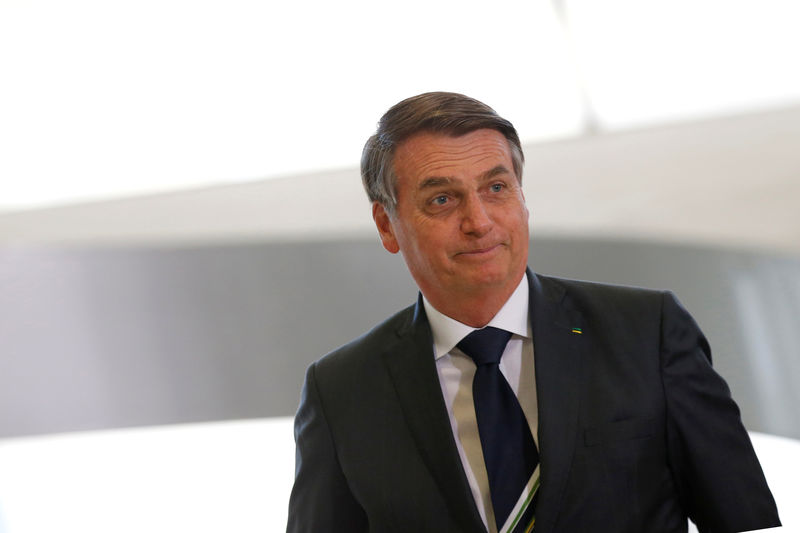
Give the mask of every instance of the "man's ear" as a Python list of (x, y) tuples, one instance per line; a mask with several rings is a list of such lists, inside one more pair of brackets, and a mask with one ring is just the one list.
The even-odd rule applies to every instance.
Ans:
[(400, 249), (394, 234), (394, 229), (392, 225), (392, 220), (383, 205), (378, 202), (373, 202), (372, 207), (372, 214), (384, 248), (391, 253), (396, 254)]

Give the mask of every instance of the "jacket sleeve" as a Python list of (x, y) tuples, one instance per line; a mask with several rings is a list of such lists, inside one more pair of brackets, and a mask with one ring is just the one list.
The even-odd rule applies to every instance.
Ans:
[(308, 368), (294, 427), (296, 446), (295, 482), (290, 496), (287, 533), (336, 532), (358, 533), (368, 531), (366, 515), (351, 492), (338, 460), (334, 443), (316, 383), (316, 363)]
[(670, 465), (681, 501), (686, 511), (701, 533), (729, 533), (780, 526), (776, 506), (749, 438), (740, 418), (740, 413), (724, 380), (712, 369), (709, 345), (696, 323), (671, 293), (664, 293), (662, 301), (661, 330), (661, 359), (663, 383), (667, 409), (667, 434)]

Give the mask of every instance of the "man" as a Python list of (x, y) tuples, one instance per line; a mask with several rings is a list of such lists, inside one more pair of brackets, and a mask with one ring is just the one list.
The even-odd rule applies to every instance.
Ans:
[(523, 157), (518, 135), (510, 123), (476, 100), (453, 93), (427, 93), (402, 101), (387, 112), (363, 150), (362, 175), (382, 244), (391, 253), (401, 252), (421, 294), (417, 303), (309, 367), (295, 424), (297, 451), (296, 478), (289, 506), (289, 532), (529, 532), (686, 532), (688, 516), (705, 532), (744, 531), (780, 525), (775, 505), (725, 382), (711, 369), (709, 346), (694, 322), (670, 293), (550, 278), (528, 271), (528, 213), (521, 187)]

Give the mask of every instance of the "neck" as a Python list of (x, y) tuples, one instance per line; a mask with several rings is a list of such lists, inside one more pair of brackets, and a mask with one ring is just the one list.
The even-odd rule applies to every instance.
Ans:
[(441, 313), (462, 323), (475, 328), (484, 328), (506, 303), (518, 285), (514, 285), (509, 289), (501, 291), (495, 289), (460, 295), (446, 295), (424, 294), (429, 302)]

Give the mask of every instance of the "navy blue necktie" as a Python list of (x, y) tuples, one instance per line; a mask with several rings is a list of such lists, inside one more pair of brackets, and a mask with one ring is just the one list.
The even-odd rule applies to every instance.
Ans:
[(473, 359), (477, 367), (473, 383), (473, 397), (482, 450), (489, 480), (490, 494), (498, 530), (502, 527), (521, 495), (538, 463), (538, 454), (528, 425), (518, 400), (499, 368), (499, 362), (511, 333), (494, 327), (488, 327), (472, 332), (456, 346)]

